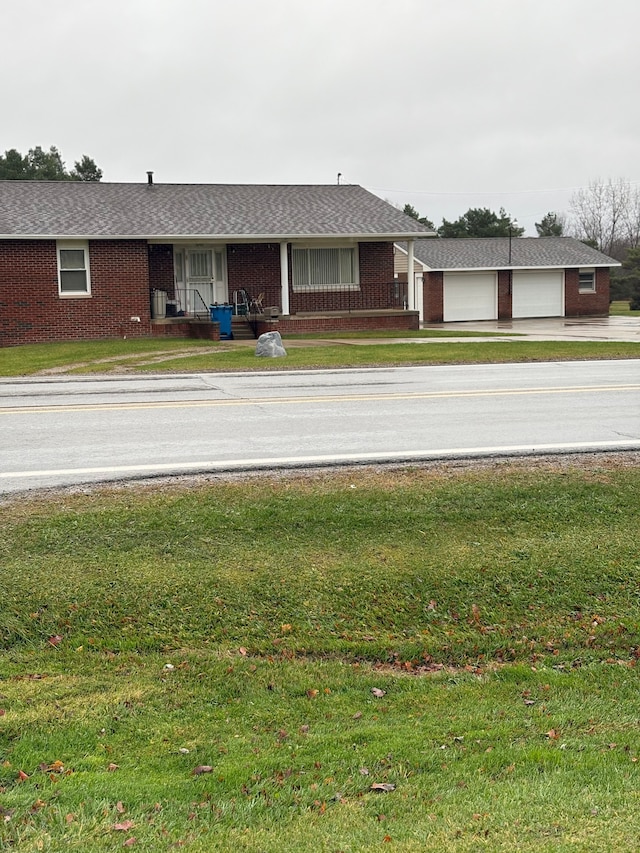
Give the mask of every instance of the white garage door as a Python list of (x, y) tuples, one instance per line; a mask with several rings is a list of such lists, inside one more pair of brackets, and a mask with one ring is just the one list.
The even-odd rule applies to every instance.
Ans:
[(497, 319), (497, 296), (496, 277), (495, 273), (445, 273), (444, 278), (444, 321), (485, 320)]
[(540, 271), (530, 272), (514, 272), (512, 282), (512, 318), (543, 317), (564, 316), (564, 302), (563, 271)]

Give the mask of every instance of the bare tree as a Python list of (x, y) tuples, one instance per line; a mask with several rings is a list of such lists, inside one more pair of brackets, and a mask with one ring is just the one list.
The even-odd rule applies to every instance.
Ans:
[(638, 248), (640, 245), (640, 188), (636, 187), (631, 191), (630, 203), (626, 214), (624, 223), (626, 234), (626, 242), (629, 248)]
[(590, 243), (606, 254), (614, 256), (630, 246), (636, 246), (640, 237), (640, 196), (637, 188), (632, 187), (629, 181), (622, 179), (605, 181), (598, 179), (591, 182), (587, 189), (581, 189), (571, 197), (570, 204), (573, 220), (573, 226), (576, 236)]

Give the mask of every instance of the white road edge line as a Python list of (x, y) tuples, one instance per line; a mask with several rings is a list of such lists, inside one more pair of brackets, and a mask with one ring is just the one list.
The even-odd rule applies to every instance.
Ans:
[(479, 447), (475, 448), (453, 448), (428, 451), (401, 451), (291, 457), (278, 457), (259, 459), (223, 460), (212, 460), (178, 463), (174, 462), (149, 464), (75, 468), (9, 472), (0, 473), (0, 480), (72, 475), (98, 475), (131, 474), (206, 472), (316, 466), (329, 466), (370, 462), (425, 461), (443, 458), (455, 458), (509, 455), (533, 455), (545, 453), (579, 452), (617, 449), (640, 450), (640, 440), (623, 440)]

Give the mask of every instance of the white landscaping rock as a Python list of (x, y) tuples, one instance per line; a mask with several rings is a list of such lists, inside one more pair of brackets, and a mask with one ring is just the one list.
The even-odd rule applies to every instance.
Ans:
[(282, 357), (287, 355), (286, 351), (282, 343), (281, 334), (277, 331), (270, 331), (259, 336), (256, 346), (255, 355), (258, 357), (268, 357), (266, 358)]

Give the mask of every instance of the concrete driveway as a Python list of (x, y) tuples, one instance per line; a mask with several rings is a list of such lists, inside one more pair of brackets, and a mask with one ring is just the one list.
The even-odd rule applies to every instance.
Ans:
[(434, 324), (425, 324), (425, 329), (488, 332), (525, 335), (532, 340), (575, 340), (640, 342), (640, 317), (629, 317), (613, 316), (598, 318), (550, 318), (465, 322)]

